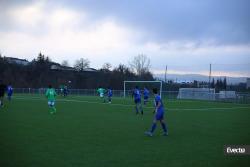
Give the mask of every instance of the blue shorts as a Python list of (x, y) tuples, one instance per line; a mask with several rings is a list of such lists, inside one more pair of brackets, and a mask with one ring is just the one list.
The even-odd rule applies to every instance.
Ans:
[(164, 113), (162, 112), (160, 112), (156, 114), (155, 117), (156, 120), (163, 120), (164, 116)]
[(141, 99), (134, 99), (135, 104), (141, 103)]
[(149, 97), (148, 96), (144, 96), (144, 100), (148, 100)]

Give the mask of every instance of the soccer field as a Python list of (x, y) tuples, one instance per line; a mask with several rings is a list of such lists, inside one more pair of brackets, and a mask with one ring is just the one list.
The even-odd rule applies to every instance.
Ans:
[(248, 166), (250, 163), (250, 156), (225, 156), (223, 150), (224, 145), (245, 145), (250, 144), (250, 105), (242, 104), (221, 103), (202, 101), (182, 101), (178, 100), (164, 101), (165, 108), (167, 109), (165, 116), (169, 129), (169, 136), (161, 136), (161, 127), (159, 123), (154, 137), (147, 137), (143, 133), (150, 128), (153, 116), (152, 102), (144, 108), (145, 116), (135, 115), (133, 102), (131, 98), (114, 98), (112, 104), (103, 104), (98, 97), (83, 97), (77, 96), (64, 98), (58, 97), (56, 102), (57, 112), (55, 115), (49, 115), (48, 110), (47, 102), (44, 96), (19, 95), (15, 95), (12, 102), (5, 101), (5, 107), (0, 109), (0, 167), (6, 167), (10, 166), (17, 167), (41, 166), (56, 167), (68, 166), (95, 167), (157, 167), (172, 166), (176, 167), (191, 166), (210, 167), (235, 166)]

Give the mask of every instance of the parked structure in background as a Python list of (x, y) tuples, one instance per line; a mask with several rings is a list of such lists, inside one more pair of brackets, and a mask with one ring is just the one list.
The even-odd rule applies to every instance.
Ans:
[(22, 59), (10, 57), (5, 57), (3, 58), (9, 62), (9, 63), (23, 65), (28, 65), (29, 63), (29, 61), (25, 59)]

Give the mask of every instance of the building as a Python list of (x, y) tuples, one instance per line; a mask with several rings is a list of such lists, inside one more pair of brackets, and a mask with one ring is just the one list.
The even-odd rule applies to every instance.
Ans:
[(82, 71), (87, 72), (97, 72), (99, 71), (93, 68), (86, 68)]
[(10, 57), (4, 57), (5, 60), (7, 60), (7, 62), (15, 64), (24, 65), (25, 65), (25, 66), (29, 64), (29, 61), (25, 60), (27, 59), (22, 59)]
[[(71, 67), (63, 66), (57, 63), (53, 63), (50, 67), (51, 70), (55, 70), (70, 71), (76, 71), (76, 69)], [(97, 72), (99, 71), (93, 68), (86, 68), (81, 72)]]
[(61, 64), (55, 63), (51, 65), (50, 69), (53, 70), (57, 70), (70, 71), (75, 71), (75, 69), (71, 67), (63, 66), (59, 65)]

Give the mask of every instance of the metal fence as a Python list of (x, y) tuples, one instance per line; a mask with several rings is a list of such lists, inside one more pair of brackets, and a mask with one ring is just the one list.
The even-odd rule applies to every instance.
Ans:
[[(224, 93), (222, 97), (222, 94), (220, 93), (213, 93), (213, 98), (209, 99), (207, 99), (205, 100), (211, 101), (221, 102), (238, 103), (250, 104), (250, 93), (248, 93), (236, 92), (235, 96), (234, 97), (230, 96), (226, 97)], [(69, 95), (80, 96), (97, 96), (98, 94), (96, 89), (69, 89), (68, 92)], [(31, 88), (14, 88), (14, 93), (19, 94), (37, 94), (44, 95), (46, 91), (46, 88), (41, 88), (37, 89)], [(179, 99), (178, 97), (179, 91), (162, 91), (162, 97), (163, 99), (167, 99), (174, 100)], [(124, 90), (113, 90), (113, 96), (116, 97), (124, 97)], [(131, 97), (132, 95), (132, 90), (127, 90), (126, 93), (126, 97)], [(60, 89), (56, 89), (57, 94), (59, 94), (59, 95), (63, 93)], [(190, 98), (186, 98), (186, 99), (197, 100), (204, 100), (204, 99), (191, 98), (190, 96)]]

